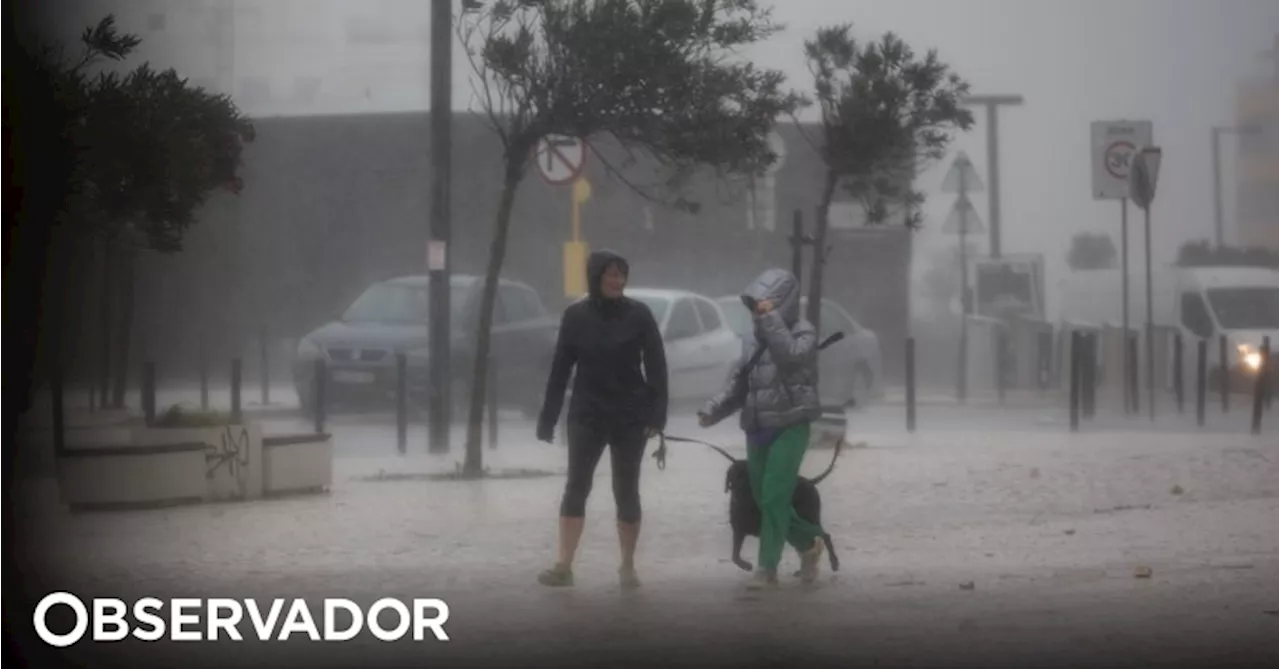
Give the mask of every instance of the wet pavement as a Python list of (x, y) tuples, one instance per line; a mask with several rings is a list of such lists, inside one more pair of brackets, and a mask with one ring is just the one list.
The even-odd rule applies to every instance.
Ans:
[[(1019, 658), (1037, 666), (1118, 666), (1142, 662), (1214, 666), (1276, 660), (1277, 490), (1276, 436), (1169, 430), (1068, 433), (1028, 422), (1003, 431), (931, 431), (909, 435), (854, 416), (850, 436), (869, 446), (845, 451), (822, 488), (825, 526), (832, 533), (843, 567), (809, 591), (792, 582), (767, 597), (745, 597), (739, 587), (745, 575), (730, 564), (723, 458), (706, 448), (673, 443), (665, 471), (647, 459), (642, 481), (645, 521), (639, 559), (642, 592), (619, 593), (607, 458), (601, 462), (572, 591), (547, 591), (532, 579), (554, 556), (555, 518), (563, 477), (463, 482), (368, 481), (377, 472), (409, 474), (451, 470), (460, 458), (461, 430), (455, 431), (453, 454), (426, 456), (424, 432), (412, 432), (410, 456), (395, 456), (394, 431), (372, 419), (333, 423), (341, 454), (329, 495), (246, 504), (225, 504), (140, 512), (69, 515), (56, 508), (48, 483), (29, 482), (21, 510), (25, 588), (126, 598), (142, 595), (351, 597), (366, 604), (381, 595), (445, 598), (453, 608), (449, 644), (354, 642), (340, 645), (311, 643), (78, 646), (71, 651), (162, 666), (221, 666), (234, 661), (263, 666), (378, 666), (412, 662), (438, 666), (518, 666), (544, 659), (562, 666), (610, 666), (620, 657), (635, 665), (742, 666), (772, 662), (1006, 666)], [(490, 467), (563, 471), (564, 448), (531, 441), (527, 422), (506, 420), (498, 449), (484, 452)], [(741, 439), (731, 424), (700, 432), (690, 416), (678, 416), (669, 432), (704, 437), (741, 454)], [(832, 451), (815, 450), (804, 463), (808, 475), (825, 469)], [(755, 542), (749, 539), (743, 556), (753, 560)]]

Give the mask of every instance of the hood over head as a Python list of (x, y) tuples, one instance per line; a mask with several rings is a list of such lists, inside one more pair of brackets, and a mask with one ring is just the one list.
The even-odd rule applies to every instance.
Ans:
[(587, 281), (589, 296), (595, 299), (602, 299), (601, 286), (603, 276), (610, 265), (617, 264), (625, 276), (629, 274), (629, 263), (619, 254), (608, 249), (590, 252), (587, 261)]
[(769, 300), (788, 325), (793, 325), (800, 320), (800, 307), (801, 299), (799, 282), (791, 272), (778, 268), (772, 268), (764, 271), (748, 285), (740, 296), (749, 309), (753, 309), (755, 303), (764, 300)]

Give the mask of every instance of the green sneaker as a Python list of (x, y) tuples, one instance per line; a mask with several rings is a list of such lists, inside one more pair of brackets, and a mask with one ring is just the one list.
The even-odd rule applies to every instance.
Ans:
[(537, 579), (540, 584), (550, 587), (568, 587), (573, 585), (573, 574), (570, 567), (558, 563), (550, 569), (545, 570), (538, 575)]

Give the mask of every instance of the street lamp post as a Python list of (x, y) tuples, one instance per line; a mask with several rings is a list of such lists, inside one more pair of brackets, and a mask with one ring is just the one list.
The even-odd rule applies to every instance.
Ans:
[(1223, 205), (1221, 167), (1221, 135), (1226, 134), (1258, 134), (1264, 131), (1260, 126), (1214, 126), (1212, 130), (1212, 141), (1211, 156), (1213, 185), (1213, 197), (1215, 236), (1215, 245), (1220, 248), (1225, 246), (1225, 235), (1223, 215)]
[(998, 123), (998, 107), (1003, 106), (1017, 106), (1023, 104), (1024, 98), (1019, 95), (975, 95), (962, 98), (961, 103), (968, 106), (984, 106), (986, 114), (986, 146), (988, 174), (988, 217), (990, 224), (990, 254), (994, 259), (1001, 256), (1001, 246)]

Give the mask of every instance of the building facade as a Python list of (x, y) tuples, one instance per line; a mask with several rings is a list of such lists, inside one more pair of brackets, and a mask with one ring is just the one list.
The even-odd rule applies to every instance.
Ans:
[(1280, 93), (1273, 70), (1265, 76), (1254, 77), (1241, 82), (1237, 89), (1236, 112), (1236, 125), (1243, 128), (1256, 128), (1251, 132), (1240, 132), (1235, 135), (1237, 144), (1235, 178), (1236, 220), (1236, 244), (1240, 246), (1258, 246), (1277, 250), (1280, 221), (1280, 174), (1278, 170), (1277, 97)]

